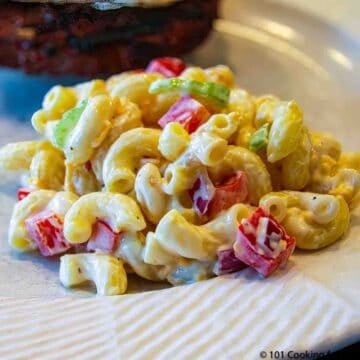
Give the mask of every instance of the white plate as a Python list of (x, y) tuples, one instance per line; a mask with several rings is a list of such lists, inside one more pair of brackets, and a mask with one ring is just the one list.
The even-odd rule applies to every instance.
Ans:
[[(87, 356), (107, 358), (184, 358), (189, 357), (258, 359), (260, 351), (279, 351), (300, 350), (317, 351), (334, 350), (360, 339), (360, 290), (358, 285), (360, 276), (360, 214), (352, 216), (352, 229), (343, 240), (325, 250), (314, 253), (296, 252), (286, 270), (267, 280), (262, 280), (250, 270), (188, 286), (128, 295), (111, 299), (89, 298), (86, 292), (69, 293), (58, 284), (57, 263), (29, 255), (16, 255), (10, 251), (6, 242), (7, 227), (16, 187), (14, 182), (11, 186), (0, 185), (0, 288), (2, 325), (0, 329), (0, 358), (12, 357), (15, 347), (18, 354), (27, 357), (74, 357), (87, 351)], [(223, 6), (223, 18), (216, 23), (216, 31), (208, 42), (191, 56), (191, 62), (204, 66), (220, 63), (228, 64), (236, 71), (238, 83), (255, 94), (274, 93), (285, 99), (296, 99), (304, 109), (307, 122), (311, 128), (331, 131), (342, 141), (345, 149), (359, 151), (360, 75), (360, 44), (339, 30), (306, 15), (280, 6), (266, 4), (258, 0), (246, 3), (235, 0), (227, 0)], [(28, 117), (29, 109), (40, 106), (40, 99), (47, 86), (58, 79), (41, 78), (37, 84), (33, 78), (20, 76), (17, 72), (0, 70), (0, 145), (34, 136), (25, 122), (9, 121), (12, 113), (16, 119)], [(149, 284), (136, 282), (131, 291), (149, 288)], [(68, 295), (86, 295), (87, 299), (69, 298)]]

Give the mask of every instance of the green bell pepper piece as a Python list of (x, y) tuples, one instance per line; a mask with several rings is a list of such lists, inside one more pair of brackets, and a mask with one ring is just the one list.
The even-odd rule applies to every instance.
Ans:
[(224, 107), (228, 104), (229, 100), (230, 93), (230, 89), (223, 85), (211, 82), (201, 82), (193, 80), (182, 79), (178, 78), (171, 78), (167, 79), (161, 79), (154, 81), (150, 86), (148, 91), (152, 94), (156, 94), (160, 93), (177, 91), (195, 96), (199, 96), (216, 103), (216, 104)]
[(266, 146), (268, 142), (269, 130), (269, 124), (265, 124), (261, 127), (251, 135), (249, 142), (249, 149), (254, 152), (257, 152)]
[(53, 133), (55, 145), (60, 148), (64, 148), (66, 138), (76, 125), (85, 109), (88, 103), (88, 100), (82, 100), (77, 106), (71, 109), (64, 113), (60, 121), (56, 126), (54, 130), (54, 135)]

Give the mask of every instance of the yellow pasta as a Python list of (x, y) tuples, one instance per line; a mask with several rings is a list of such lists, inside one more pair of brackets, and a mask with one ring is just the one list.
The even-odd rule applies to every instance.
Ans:
[(243, 125), (243, 123), (241, 123), (239, 127), (239, 130), (237, 134), (235, 139), (234, 144), (240, 147), (243, 147), (248, 148), (249, 146), (249, 142), (251, 135), (257, 130), (251, 125)]
[(294, 190), (300, 190), (304, 188), (308, 183), (310, 178), (310, 162), (312, 146), (309, 134), (307, 130), (303, 127), (300, 142), (296, 149), (286, 157), (281, 160), (281, 179), (282, 185), (285, 189)]
[(245, 89), (236, 88), (231, 90), (230, 95), (229, 103), (227, 108), (227, 112), (237, 112), (243, 120), (243, 124), (248, 126), (252, 126), (256, 112), (256, 104), (251, 96)]
[(66, 287), (72, 287), (88, 281), (92, 281), (95, 284), (98, 295), (119, 295), (125, 293), (127, 288), (127, 276), (122, 261), (112, 256), (101, 254), (75, 254), (73, 255), (66, 255), (61, 257), (59, 275), (61, 283)]
[(206, 81), (208, 81), (221, 84), (226, 86), (230, 88), (234, 87), (235, 83), (235, 78), (234, 74), (228, 66), (222, 65), (219, 65), (205, 69)]
[(68, 110), (72, 108), (76, 105), (77, 100), (75, 92), (71, 88), (67, 88), (60, 86), (54, 86), (45, 96), (43, 102), (42, 107), (49, 115), (53, 119), (58, 119)]
[(321, 161), (321, 156), (327, 156), (337, 161), (339, 160), (341, 153), (341, 145), (331, 134), (318, 132), (311, 132), (311, 140), (313, 147), (313, 156), (315, 162)]
[(207, 132), (224, 139), (229, 140), (235, 133), (238, 129), (241, 122), (241, 118), (239, 113), (234, 112), (227, 114), (216, 114), (210, 117), (207, 122), (198, 128), (196, 132), (198, 134), (202, 132)]
[(92, 233), (92, 225), (99, 219), (106, 221), (114, 232), (120, 233), (122, 231), (139, 231), (144, 229), (146, 224), (139, 207), (135, 201), (126, 195), (109, 193), (99, 193), (94, 192), (83, 196), (71, 207), (64, 220), (64, 234), (69, 243), (76, 244), (85, 243), (90, 237)]
[(80, 165), (75, 165), (66, 161), (66, 164), (64, 188), (66, 191), (70, 191), (79, 195), (84, 195), (93, 192), (101, 191), (101, 187), (96, 177), (91, 168), (87, 165), (82, 164)]
[(304, 249), (318, 249), (329, 245), (338, 240), (344, 233), (349, 225), (349, 209), (343, 198), (330, 195), (323, 195), (319, 194), (302, 192), (285, 191), (283, 192), (266, 194), (260, 201), (260, 205), (275, 216), (284, 226), (290, 235), (295, 237), (297, 247)]
[(111, 120), (114, 111), (113, 100), (107, 95), (99, 95), (90, 99), (88, 104), (74, 128), (67, 137), (65, 142), (64, 151), (67, 161), (76, 164), (83, 164), (89, 160), (90, 160), (96, 148), (100, 147), (111, 127)]
[(330, 134), (316, 132), (311, 135), (313, 146), (310, 167), (311, 173), (310, 180), (307, 189), (315, 192), (336, 195), (341, 195), (350, 204), (357, 195), (360, 188), (360, 174), (357, 163), (358, 157), (356, 153), (342, 153), (340, 143)]
[(202, 68), (198, 67), (190, 67), (192, 66), (188, 67), (181, 73), (180, 77), (184, 79), (191, 80), (199, 81), (200, 82), (204, 82), (208, 81), (208, 78), (206, 72)]
[(160, 130), (145, 128), (138, 128), (124, 132), (111, 147), (104, 160), (103, 171), (103, 177), (105, 186), (108, 191), (115, 191), (123, 193), (126, 193), (133, 189), (136, 172), (140, 167), (140, 161), (144, 158), (161, 158), (161, 154), (158, 149), (159, 138), (161, 133)]
[(206, 68), (208, 69), (203, 69), (199, 67), (188, 67), (181, 73), (180, 78), (202, 82), (212, 82), (224, 85), (230, 88), (234, 87), (234, 81), (235, 81), (233, 73), (229, 67), (224, 65), (217, 65), (217, 66)]
[[(304, 250), (316, 250), (333, 244), (346, 233), (350, 222), (350, 210), (360, 205), (360, 152), (343, 152), (340, 143), (330, 134), (310, 131), (303, 119), (303, 112), (295, 101), (285, 101), (273, 95), (255, 96), (235, 84), (233, 71), (223, 64), (205, 69), (189, 66), (172, 80), (159, 73), (132, 71), (114, 75), (106, 80), (95, 79), (70, 87), (54, 86), (46, 95), (40, 109), (33, 114), (31, 123), (42, 139), (8, 144), (0, 148), (0, 172), (20, 172), (26, 181), (18, 191), (18, 201), (14, 206), (9, 228), (9, 245), (18, 251), (38, 251), (44, 256), (61, 255), (59, 281), (66, 287), (73, 287), (92, 281), (99, 295), (119, 295), (127, 291), (127, 274), (132, 273), (151, 281), (166, 281), (173, 285), (185, 284), (240, 270), (244, 263), (267, 277), (288, 259), (295, 246)], [(202, 119), (205, 112), (210, 114), (207, 120)], [(186, 100), (193, 97), (197, 102)]]
[(65, 165), (64, 164), (64, 157), (62, 153), (51, 145), (48, 141), (28, 141), (16, 143), (11, 143), (0, 149), (0, 171), (28, 171), (29, 186), (33, 188), (42, 189), (62, 190), (64, 182)]
[(169, 196), (171, 197), (168, 197), (167, 205), (165, 213), (174, 209), (175, 210), (179, 213), (189, 222), (193, 224), (198, 224), (199, 222), (199, 218), (194, 209), (193, 206), (192, 202), (187, 191), (185, 191)]
[(33, 114), (31, 118), (31, 122), (33, 127), (38, 133), (43, 134), (45, 133), (45, 129), (48, 123), (53, 121), (55, 120), (51, 118), (50, 114), (46, 111), (42, 109), (40, 109)]
[(139, 203), (143, 212), (148, 220), (155, 224), (158, 223), (166, 211), (168, 197), (162, 189), (163, 181), (159, 169), (154, 164), (148, 163), (141, 168), (137, 174), (135, 181), (135, 189), (137, 202)]
[(65, 164), (64, 157), (63, 153), (58, 150), (54, 148), (52, 149), (42, 150), (37, 153), (32, 159), (29, 171), (29, 180), (30, 186), (39, 189), (48, 189), (55, 190), (59, 191), (63, 189), (64, 185), (65, 171)]
[(360, 172), (360, 153), (352, 152), (342, 152), (340, 156), (339, 163), (340, 167), (345, 168), (354, 169)]
[(256, 113), (254, 121), (254, 125), (256, 128), (260, 128), (262, 126), (267, 123), (272, 125), (273, 119), (273, 113), (276, 107), (279, 103), (280, 102), (278, 98), (272, 95), (265, 95), (258, 98), (256, 98)]
[(201, 226), (208, 231), (215, 237), (221, 240), (222, 246), (232, 246), (232, 241), (236, 236), (238, 229), (240, 223), (242, 219), (249, 217), (252, 212), (255, 208), (248, 205), (242, 204), (236, 204), (227, 210), (223, 212), (211, 221)]
[(176, 194), (191, 188), (197, 175), (197, 171), (204, 166), (215, 166), (222, 162), (228, 149), (227, 142), (222, 138), (207, 132), (201, 132), (194, 134), (186, 149), (179, 158), (167, 167), (164, 176), (164, 182), (163, 189), (168, 194)]
[(169, 271), (169, 268), (165, 266), (159, 266), (146, 263), (143, 258), (144, 245), (145, 241), (144, 237), (142, 233), (126, 232), (123, 237), (119, 248), (117, 254), (125, 263), (129, 265), (134, 272), (138, 275), (148, 280), (155, 281), (164, 281)]
[(191, 139), (190, 135), (187, 132), (179, 123), (170, 123), (166, 125), (161, 134), (159, 140), (159, 144), (158, 148), (161, 153), (166, 159), (170, 161), (174, 161), (186, 150)]
[(104, 80), (103, 80), (98, 79), (94, 80), (82, 83), (74, 87), (74, 90), (77, 96), (78, 102), (82, 100), (88, 99), (96, 96), (101, 95), (107, 94), (106, 85)]
[(301, 110), (295, 102), (291, 101), (292, 102), (280, 102), (273, 111), (273, 121), (271, 126), (267, 148), (267, 158), (270, 163), (272, 163), (284, 158), (294, 151), (301, 141), (301, 131), (303, 127), (303, 115)]
[(264, 164), (258, 155), (244, 148), (235, 146), (230, 146), (228, 151), (223, 161), (220, 165), (210, 169), (210, 173), (216, 178), (221, 178), (240, 170), (244, 171), (247, 175), (248, 181), (249, 199), (251, 204), (257, 205), (261, 197), (272, 190), (270, 176)]
[(30, 168), (33, 157), (40, 151), (49, 149), (53, 149), (52, 145), (46, 140), (42, 140), (40, 141), (27, 141), (15, 143), (10, 143), (6, 145), (0, 149), (0, 169), (3, 171), (12, 171), (27, 170)]
[(16, 204), (13, 210), (9, 227), (9, 237), (8, 235), (9, 244), (16, 250), (24, 252), (33, 250), (37, 248), (36, 244), (32, 240), (26, 229), (25, 220), (31, 216), (45, 209), (53, 211), (63, 218), (71, 206), (78, 198), (75, 194), (68, 192), (58, 192), (50, 190), (40, 190), (32, 192), (24, 199)]
[(175, 94), (166, 94), (154, 95), (150, 94), (148, 90), (151, 83), (158, 79), (163, 77), (159, 74), (152, 74), (136, 73), (125, 77), (122, 81), (120, 81), (114, 86), (110, 92), (111, 96), (121, 98), (126, 97), (132, 102), (138, 105), (143, 115), (143, 120), (145, 125), (154, 125), (167, 110), (175, 103), (179, 96)]
[(210, 222), (202, 226), (197, 226), (190, 223), (176, 210), (171, 210), (162, 218), (157, 227), (154, 235), (161, 247), (170, 254), (187, 258), (205, 261), (215, 259), (216, 255), (216, 251), (220, 246), (227, 245), (234, 237), (237, 231), (241, 219), (248, 216), (250, 212), (248, 207), (244, 205), (234, 205), (234, 206)]
[(102, 174), (102, 170), (104, 159), (111, 145), (117, 140), (120, 135), (129, 130), (143, 126), (142, 119), (142, 114), (140, 110), (137, 105), (131, 102), (125, 98), (124, 98), (119, 101), (115, 111), (114, 116), (111, 120), (111, 127), (100, 147), (95, 150), (95, 152), (90, 161), (91, 161), (92, 168), (99, 182), (103, 182)]
[(148, 264), (159, 266), (172, 266), (180, 262), (183, 258), (179, 256), (174, 255), (167, 251), (161, 246), (154, 233), (151, 231), (147, 233), (146, 240), (143, 253), (144, 262)]
[(216, 258), (216, 249), (220, 246), (221, 241), (204, 228), (191, 224), (175, 210), (170, 210), (161, 220), (156, 228), (155, 235), (162, 247), (171, 254), (178, 256), (182, 256), (190, 259), (205, 260), (211, 260)]

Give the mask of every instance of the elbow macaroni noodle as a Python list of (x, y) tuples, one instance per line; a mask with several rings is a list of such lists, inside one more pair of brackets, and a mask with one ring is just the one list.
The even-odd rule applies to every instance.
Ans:
[(279, 102), (272, 112), (272, 123), (267, 146), (267, 158), (270, 163), (273, 163), (289, 155), (296, 149), (300, 142), (303, 124), (303, 117), (302, 112), (295, 102), (291, 101), (292, 102)]
[(232, 137), (238, 129), (240, 124), (240, 114), (235, 112), (227, 114), (216, 114), (210, 117), (206, 123), (199, 127), (197, 133), (205, 132), (210, 133), (223, 139), (228, 140)]
[(216, 256), (216, 250), (221, 244), (221, 240), (217, 238), (209, 231), (204, 227), (191, 224), (176, 210), (171, 210), (162, 218), (157, 227), (155, 232), (155, 236), (161, 246), (170, 253), (176, 256), (181, 256), (189, 259), (204, 260), (213, 260)]
[(274, 215), (285, 227), (290, 234), (296, 238), (298, 247), (302, 249), (318, 249), (329, 245), (340, 238), (349, 226), (349, 209), (344, 199), (340, 196), (326, 195), (305, 192), (285, 191), (284, 192), (270, 193), (264, 196), (260, 201), (260, 205)]
[[(152, 281), (167, 281), (175, 285), (188, 283), (215, 276), (214, 268), (220, 250), (231, 248), (237, 237), (240, 224), (251, 216), (258, 207), (273, 215), (283, 226), (288, 234), (296, 238), (296, 246), (301, 249), (319, 249), (335, 242), (347, 231), (350, 219), (349, 205), (354, 206), (360, 190), (360, 153), (342, 152), (340, 143), (330, 135), (309, 130), (303, 120), (303, 113), (295, 101), (283, 101), (272, 95), (256, 97), (235, 85), (234, 75), (227, 66), (220, 65), (211, 68), (187, 67), (178, 78), (220, 84), (230, 89), (227, 105), (220, 105), (203, 95), (193, 94), (212, 116), (190, 134), (178, 121), (170, 122), (161, 130), (157, 122), (182, 95), (177, 90), (151, 95), (148, 89), (155, 80), (163, 79), (164, 75), (131, 71), (103, 80), (94, 80), (71, 87), (54, 86), (46, 95), (41, 108), (32, 116), (32, 126), (44, 139), (9, 144), (0, 149), (0, 171), (24, 171), (28, 180), (28, 194), (15, 205), (9, 227), (9, 244), (18, 251), (34, 251), (39, 247), (27, 230), (26, 219), (46, 210), (56, 213), (63, 223), (63, 234), (70, 247), (85, 249), (85, 245), (95, 237), (101, 246), (97, 251), (62, 255), (60, 266), (60, 281), (66, 288), (92, 281), (100, 295), (124, 294), (127, 287), (127, 271)], [(193, 193), (201, 176), (211, 183), (208, 193), (203, 189), (199, 200), (216, 201), (211, 197), (221, 194), (216, 200), (220, 205), (229, 200), (223, 192), (230, 191), (231, 203), (209, 216), (200, 213), (193, 203)], [(78, 118), (65, 132), (63, 142), (56, 141), (58, 126), (64, 123), (64, 114), (82, 104), (86, 104)], [(238, 173), (246, 176), (246, 196), (240, 204), (233, 200), (236, 187), (230, 180)], [(253, 134), (266, 123), (269, 130), (258, 150), (249, 149), (249, 142)], [(193, 116), (190, 109), (186, 116)]]
[(175, 161), (187, 148), (190, 142), (191, 138), (185, 129), (178, 123), (168, 123), (165, 127), (160, 136), (158, 149), (165, 158), (170, 161)]
[(92, 225), (99, 219), (106, 221), (114, 232), (119, 233), (124, 230), (129, 231), (139, 231), (144, 229), (146, 225), (145, 221), (139, 207), (134, 200), (127, 196), (122, 194), (118, 194), (95, 192), (83, 196), (78, 200), (73, 205), (65, 216), (64, 225), (64, 234), (69, 243), (76, 244), (85, 243), (90, 237), (92, 233)]
[(222, 138), (211, 133), (200, 131), (199, 133), (195, 132), (190, 141), (186, 150), (172, 163), (166, 168), (164, 176), (164, 182), (163, 189), (167, 194), (172, 195), (185, 191), (191, 188), (197, 175), (198, 169), (205, 166), (211, 167), (217, 165), (222, 162), (228, 149), (227, 142)]
[(25, 220), (31, 216), (45, 209), (53, 211), (63, 219), (65, 215), (70, 208), (76, 201), (78, 198), (75, 194), (68, 192), (58, 192), (50, 190), (39, 190), (32, 192), (24, 199), (16, 204), (13, 211), (9, 227), (9, 244), (14, 248), (20, 251), (30, 251), (38, 248), (32, 240), (26, 229)]
[(65, 168), (65, 175), (64, 190), (73, 192), (79, 195), (84, 195), (91, 192), (96, 192), (101, 190), (100, 185), (96, 177), (91, 168), (83, 164), (81, 165), (75, 165), (66, 161)]
[(95, 284), (98, 294), (103, 295), (115, 295), (125, 293), (127, 288), (127, 276), (122, 261), (110, 255), (98, 254), (77, 254), (73, 255), (66, 255), (61, 258), (59, 274), (61, 283), (66, 287), (70, 287), (82, 284), (87, 281), (91, 281)]
[(64, 151), (67, 161), (77, 164), (83, 164), (91, 159), (95, 149), (99, 147), (105, 138), (111, 127), (111, 120), (114, 109), (113, 100), (107, 95), (98, 95), (90, 99), (84, 111), (81, 115), (79, 120), (73, 129), (67, 137), (65, 142)]
[(135, 186), (136, 198), (147, 219), (152, 223), (157, 224), (165, 213), (168, 199), (168, 195), (163, 192), (162, 187), (162, 183), (163, 181), (159, 170), (153, 163), (148, 163), (141, 168), (138, 173), (135, 180)]
[(134, 185), (136, 173), (140, 167), (140, 161), (145, 158), (160, 158), (161, 154), (158, 149), (158, 145), (161, 132), (160, 130), (147, 128), (137, 128), (128, 131), (121, 135), (115, 143), (111, 147), (104, 160), (103, 169), (103, 177), (105, 186), (108, 191), (115, 191), (117, 192), (126, 193), (132, 190)]
[(283, 187), (287, 189), (296, 190), (300, 190), (304, 188), (309, 181), (310, 175), (310, 166), (311, 150), (312, 148), (310, 138), (307, 130), (304, 128), (301, 134), (301, 138), (300, 142), (295, 150), (287, 156), (281, 161), (281, 182)]
[(143, 258), (144, 246), (145, 239), (142, 233), (137, 233), (127, 232), (124, 236), (119, 247), (117, 254), (125, 263), (129, 265), (134, 272), (138, 275), (148, 280), (155, 281), (161, 281), (165, 279), (168, 271), (167, 267), (146, 263)]

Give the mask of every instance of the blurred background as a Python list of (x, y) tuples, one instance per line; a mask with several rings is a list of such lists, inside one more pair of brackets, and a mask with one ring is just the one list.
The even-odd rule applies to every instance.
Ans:
[[(222, 0), (220, 6), (220, 17), (256, 28), (263, 32), (292, 44), (296, 48), (309, 46), (311, 53), (317, 50), (310, 48), (315, 45), (312, 36), (318, 26), (322, 39), (316, 34), (320, 49), (322, 41), (330, 41), (332, 37), (347, 50), (352, 47), (352, 42), (360, 40), (360, 1), (356, 0), (295, 0)], [(29, 75), (17, 70), (0, 67), (0, 118), (12, 118), (18, 121), (27, 121), (33, 112), (38, 109), (44, 94), (52, 86), (60, 83), (66, 85), (72, 84), (88, 79), (89, 77), (69, 75), (70, 76)], [(227, 44), (218, 42), (214, 33), (203, 47), (191, 54), (187, 59), (204, 66), (227, 61), (228, 50), (224, 48)], [(252, 77), (251, 68), (242, 66), (243, 72), (248, 72), (244, 78), (244, 85), (257, 92), (266, 91), (272, 82), (272, 77), (268, 81), (259, 82), (257, 77)], [(300, 39), (292, 28), (293, 24), (303, 21), (302, 13), (315, 21), (308, 20), (304, 27), (313, 26), (313, 29), (304, 29), (304, 38)], [(330, 55), (334, 61), (343, 66), (349, 66), (349, 61), (344, 53), (335, 49)], [(332, 30), (321, 28), (322, 23), (316, 24), (316, 18), (332, 25)], [(224, 23), (220, 22), (219, 27), (215, 25), (215, 29), (220, 32), (233, 30), (228, 28), (224, 29)], [(248, 59), (259, 54), (255, 52), (245, 54)], [(260, 65), (259, 71), (267, 72), (269, 69)], [(354, 49), (354, 57), (360, 57), (358, 50)], [(242, 46), (241, 50), (245, 49), (252, 50), (251, 46)], [(231, 66), (238, 67), (239, 62), (235, 61)], [(283, 8), (295, 10), (293, 12), (289, 11), (283, 12)], [(289, 88), (282, 88), (285, 93)], [(218, 46), (224, 47), (220, 52)], [(210, 55), (204, 56), (206, 50)], [(342, 32), (347, 33), (342, 38)]]

